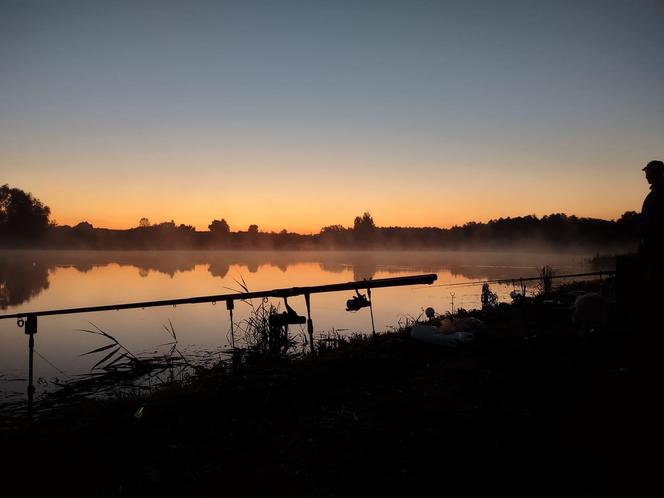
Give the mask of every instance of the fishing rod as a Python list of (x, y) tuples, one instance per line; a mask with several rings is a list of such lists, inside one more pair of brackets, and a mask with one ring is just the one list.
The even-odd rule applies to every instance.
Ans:
[(258, 298), (286, 298), (301, 295), (309, 295), (319, 293), (335, 292), (349, 290), (358, 290), (424, 284), (430, 284), (437, 280), (437, 274), (426, 274), (412, 276), (362, 280), (343, 283), (315, 286), (285, 288), (252, 292), (241, 292), (166, 300), (114, 304), (74, 308), (34, 311), (24, 311), (14, 314), (0, 315), (0, 319), (20, 319), (32, 316), (36, 317), (69, 314), (85, 313), (103, 311), (112, 311), (128, 309), (139, 309), (152, 307), (173, 306), (188, 304), (210, 303), (236, 301), (243, 301)]
[(431, 287), (459, 287), (481, 285), (486, 284), (507, 284), (515, 282), (540, 281), (546, 278), (556, 279), (557, 278), (570, 278), (594, 276), (607, 276), (615, 274), (615, 270), (604, 270), (604, 271), (581, 273), (560, 275), (553, 275), (546, 277), (541, 276), (533, 277), (525, 277), (509, 278), (489, 280), (480, 280), (468, 282), (461, 282), (435, 285), (431, 285)]
[[(302, 324), (306, 323), (312, 352), (314, 352), (313, 325), (311, 315), (310, 296), (313, 294), (354, 290), (357, 294), (347, 301), (347, 311), (357, 311), (362, 308), (369, 307), (371, 312), (372, 331), (375, 336), (374, 321), (371, 294), (371, 289), (424, 284), (430, 284), (437, 280), (437, 274), (426, 274), (412, 276), (377, 279), (368, 279), (343, 283), (314, 286), (284, 288), (253, 292), (240, 292), (166, 300), (151, 301), (35, 311), (27, 311), (11, 314), (0, 315), (0, 320), (9, 319), (17, 319), (17, 325), (25, 328), (25, 334), (29, 336), (28, 347), (29, 352), (28, 363), (28, 420), (32, 418), (33, 399), (35, 391), (34, 382), (34, 337), (38, 328), (38, 317), (106, 311), (111, 311), (190, 304), (226, 302), (226, 307), (230, 314), (231, 326), (231, 343), (235, 350), (233, 311), (235, 301), (245, 301), (256, 298), (283, 298), (286, 310), (279, 314), (270, 315), (270, 326), (284, 327), (287, 334), (289, 325)], [(289, 305), (287, 299), (290, 297), (304, 295), (307, 313), (306, 317), (298, 315)], [(358, 291), (366, 289), (369, 299)]]

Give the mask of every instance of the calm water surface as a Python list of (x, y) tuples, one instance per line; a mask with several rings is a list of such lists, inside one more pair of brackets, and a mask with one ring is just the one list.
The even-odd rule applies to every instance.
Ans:
[[(588, 254), (554, 254), (469, 252), (289, 252), (95, 251), (0, 251), (0, 313), (10, 314), (18, 312), (219, 294), (241, 289), (238, 283), (243, 280), (250, 290), (337, 283), (363, 279), (403, 276), (435, 272), (439, 279), (434, 285), (373, 290), (376, 331), (388, 330), (406, 316), (417, 317), (430, 305), (440, 314), (458, 307), (470, 309), (480, 306), (480, 286), (449, 287), (445, 285), (482, 280), (536, 276), (543, 265), (551, 265), (558, 274), (589, 271)], [(191, 354), (201, 351), (219, 351), (228, 346), (230, 322), (224, 303), (93, 313), (40, 318), (36, 344), (35, 373), (43, 382), (90, 371), (97, 359), (80, 354), (104, 345), (104, 338), (78, 331), (95, 325), (113, 335), (134, 353), (159, 351), (169, 339), (162, 325), (173, 323), (181, 349)], [(333, 330), (343, 333), (370, 332), (371, 324), (368, 308), (352, 314), (345, 311), (345, 303), (352, 292), (312, 295), (312, 316), (317, 337)], [(27, 363), (27, 338), (14, 320), (0, 320), (0, 394), (24, 391)], [(241, 321), (247, 317), (249, 306), (237, 302), (234, 321)], [(305, 314), (304, 298), (289, 298), (289, 304), (301, 315)], [(512, 285), (493, 285), (501, 300), (508, 300)]]

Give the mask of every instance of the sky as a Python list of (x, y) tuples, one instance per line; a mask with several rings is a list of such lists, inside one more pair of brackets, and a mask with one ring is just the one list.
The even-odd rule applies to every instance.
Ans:
[(650, 159), (664, 159), (664, 6), (662, 0), (588, 1), (389, 1), (252, 1), (132, 1), (0, 0), (0, 181), (30, 192), (49, 206), (58, 224), (74, 224), (84, 220), (101, 227), (130, 228), (144, 216), (155, 222), (172, 220), (206, 230), (211, 220), (225, 218), (234, 231), (255, 223), (262, 230), (314, 233), (331, 224), (351, 225), (355, 216), (369, 210), (379, 226), (447, 226), (502, 217), (560, 212), (609, 219), (640, 208), (648, 189), (641, 169)]

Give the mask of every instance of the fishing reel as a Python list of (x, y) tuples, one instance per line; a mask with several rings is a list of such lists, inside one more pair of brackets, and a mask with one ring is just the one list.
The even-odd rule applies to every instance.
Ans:
[(353, 312), (360, 310), (362, 308), (371, 306), (370, 300), (364, 295), (359, 293), (359, 292), (356, 288), (356, 296), (354, 296), (346, 302), (346, 311)]
[(286, 327), (289, 325), (294, 325), (305, 324), (307, 320), (306, 317), (298, 315), (296, 311), (289, 306), (286, 298), (284, 298), (284, 303), (287, 311), (280, 313), (276, 313), (269, 316), (269, 322), (270, 326), (277, 327)]

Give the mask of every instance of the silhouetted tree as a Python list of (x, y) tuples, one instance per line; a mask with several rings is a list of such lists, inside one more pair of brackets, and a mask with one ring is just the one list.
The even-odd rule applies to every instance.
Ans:
[(625, 237), (632, 238), (637, 238), (639, 233), (640, 214), (634, 211), (628, 211), (623, 213), (616, 223), (621, 235)]
[(212, 242), (228, 237), (224, 243), (236, 248), (306, 248), (327, 247), (346, 248), (376, 246), (397, 248), (440, 247), (460, 249), (466, 247), (498, 247), (517, 246), (535, 248), (544, 246), (561, 247), (628, 247), (638, 241), (638, 212), (627, 211), (617, 220), (603, 220), (556, 213), (539, 218), (534, 215), (493, 219), (485, 223), (470, 222), (447, 229), (431, 227), (377, 227), (370, 213), (366, 212), (355, 218), (352, 228), (335, 225), (325, 226), (317, 235), (303, 235), (282, 230), (278, 233), (259, 232), (258, 224), (251, 224), (246, 232), (232, 233), (225, 219), (213, 220), (208, 227), (210, 233), (196, 231), (192, 225), (176, 225), (173, 220), (152, 225), (147, 218), (141, 218), (138, 227), (127, 230), (96, 228), (84, 221), (73, 227), (56, 225), (53, 221), (49, 222), (50, 209), (30, 194), (4, 184), (0, 189), (0, 246), (28, 246), (62, 248), (121, 248), (134, 249), (207, 247)]
[(346, 231), (346, 228), (341, 225), (337, 224), (338, 225), (332, 225), (324, 227), (320, 230), (320, 234), (322, 235), (335, 234), (340, 233)]
[(331, 225), (321, 228), (318, 238), (323, 245), (337, 247), (348, 246), (352, 245), (352, 240), (353, 232), (349, 229), (337, 224), (338, 225)]
[(375, 229), (375, 224), (373, 218), (369, 212), (364, 212), (362, 216), (356, 217), (354, 221), (354, 230), (359, 231), (370, 231)]
[(154, 228), (160, 231), (165, 231), (174, 230), (176, 229), (176, 225), (173, 220), (168, 221), (170, 222), (162, 222), (152, 226), (152, 228)]
[(629, 223), (636, 222), (638, 219), (640, 215), (635, 211), (625, 211), (621, 216), (618, 221), (618, 223)]
[(5, 184), (0, 189), (0, 235), (5, 239), (33, 240), (42, 236), (46, 231), (49, 225), (50, 208), (31, 195), (17, 188), (11, 188)]
[(230, 229), (229, 225), (223, 217), (221, 220), (213, 220), (208, 227), (209, 231), (216, 236), (222, 235), (226, 235), (230, 233)]
[(83, 231), (92, 231), (94, 228), (92, 224), (86, 221), (82, 221), (73, 227), (73, 229), (80, 232)]
[(355, 241), (361, 244), (370, 242), (374, 235), (376, 228), (374, 221), (369, 212), (364, 212), (363, 215), (355, 218), (353, 230)]

